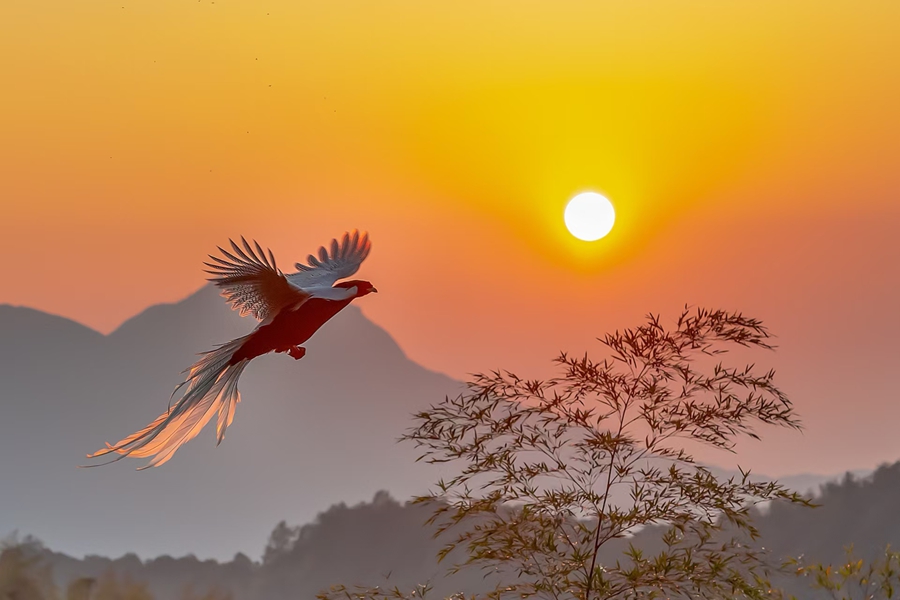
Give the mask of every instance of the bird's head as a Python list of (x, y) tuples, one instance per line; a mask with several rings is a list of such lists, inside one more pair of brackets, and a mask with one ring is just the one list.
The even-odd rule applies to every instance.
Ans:
[(338, 283), (335, 284), (335, 287), (340, 287), (347, 288), (356, 287), (357, 290), (355, 296), (357, 298), (373, 293), (377, 293), (376, 289), (370, 282), (362, 280), (351, 280)]

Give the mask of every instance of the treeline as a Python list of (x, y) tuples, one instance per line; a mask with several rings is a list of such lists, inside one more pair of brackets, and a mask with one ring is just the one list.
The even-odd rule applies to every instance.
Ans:
[(812, 560), (836, 564), (842, 560), (845, 547), (852, 545), (859, 556), (868, 559), (880, 553), (888, 545), (900, 548), (900, 462), (880, 466), (869, 476), (858, 478), (848, 473), (841, 481), (824, 484), (815, 498), (816, 508), (806, 509), (785, 505), (775, 505), (756, 521), (766, 547), (779, 556), (792, 556), (803, 555)]
[[(176, 600), (235, 600), (232, 592), (215, 585), (201, 591), (192, 581), (198, 574), (189, 570), (180, 577), (169, 579), (174, 573), (161, 572), (151, 579), (146, 577), (153, 569), (116, 568), (117, 561), (95, 558), (78, 561), (49, 552), (36, 540), (28, 538), (20, 541), (13, 538), (6, 541), (0, 553), (0, 600), (155, 600), (159, 597), (167, 597)], [(67, 579), (61, 586), (59, 571), (66, 571), (65, 563), (70, 561), (81, 564), (80, 573)], [(182, 563), (174, 570), (184, 572), (190, 559), (169, 559), (163, 562)], [(106, 563), (99, 574), (97, 563)], [(55, 573), (54, 564), (62, 567)], [(156, 590), (150, 590), (152, 581)], [(181, 585), (176, 584), (180, 578)]]
[[(474, 592), (489, 586), (477, 571), (445, 577), (448, 561), (439, 565), (435, 557), (443, 545), (423, 524), (432, 511), (428, 508), (395, 501), (387, 492), (379, 492), (372, 501), (354, 506), (336, 505), (319, 515), (313, 523), (294, 527), (282, 522), (274, 528), (261, 561), (255, 562), (242, 554), (227, 562), (165, 557), (143, 561), (133, 554), (114, 560), (94, 556), (79, 560), (49, 551), (34, 540), (9, 540), (0, 554), (0, 600), (276, 600), (314, 597), (317, 592), (333, 584), (376, 583), (389, 587), (408, 588), (427, 581), (434, 585), (434, 598), (456, 591)], [(880, 467), (869, 477), (858, 479), (848, 475), (841, 482), (826, 484), (815, 498), (817, 509), (775, 504), (754, 518), (773, 565), (791, 557), (804, 556), (805, 560), (837, 565), (845, 560), (845, 548), (852, 543), (857, 556), (867, 560), (881, 555), (887, 545), (900, 546), (900, 519), (895, 518), (900, 504), (900, 462)], [(795, 595), (806, 598), (818, 597), (809, 589), (810, 581), (786, 578), (778, 582)], [(639, 535), (630, 541), (640, 544), (647, 542)], [(449, 556), (449, 562), (462, 556)]]

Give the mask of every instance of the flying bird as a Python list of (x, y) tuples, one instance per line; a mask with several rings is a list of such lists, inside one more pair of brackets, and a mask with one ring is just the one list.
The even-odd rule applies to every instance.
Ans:
[(231, 252), (220, 247), (221, 256), (210, 255), (211, 262), (204, 263), (211, 282), (221, 289), (221, 294), (241, 316), (252, 315), (261, 322), (252, 332), (201, 354), (201, 358), (184, 372), (187, 376), (172, 395), (185, 388), (181, 398), (149, 425), (113, 445), (107, 443), (106, 447), (88, 456), (94, 458), (112, 454), (119, 455), (108, 464), (126, 457), (153, 458), (142, 469), (161, 465), (171, 459), (176, 450), (199, 433), (213, 417), (217, 415), (217, 445), (223, 440), (226, 429), (232, 423), (236, 406), (240, 401), (238, 379), (250, 361), (258, 356), (272, 352), (285, 353), (299, 361), (307, 352), (302, 346), (318, 329), (355, 299), (377, 291), (370, 282), (361, 280), (343, 280), (356, 273), (372, 247), (367, 234), (354, 231), (331, 241), (330, 248), (320, 247), (318, 256), (309, 255), (308, 264), (296, 263), (297, 272), (285, 274), (277, 266), (271, 250), (265, 251), (255, 240), (252, 246), (242, 236), (240, 245), (230, 239)]

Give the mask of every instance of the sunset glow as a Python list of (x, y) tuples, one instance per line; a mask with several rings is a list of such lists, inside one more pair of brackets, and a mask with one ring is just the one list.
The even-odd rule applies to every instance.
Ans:
[[(374, 242), (365, 270), (380, 292), (363, 303), (363, 313), (387, 331), (412, 361), (454, 377), (500, 367), (545, 375), (556, 352), (596, 349), (598, 336), (654, 312), (669, 314), (687, 304), (711, 303), (761, 316), (779, 335), (779, 359), (802, 361), (813, 354), (879, 369), (900, 327), (895, 317), (899, 286), (896, 261), (871, 261), (870, 256), (897, 256), (900, 136), (900, 1), (630, 2), (427, 2), (404, 0), (378, 2), (216, 1), (15, 0), (0, 2), (0, 257), (0, 301), (62, 315), (107, 334), (154, 304), (179, 301), (206, 284), (201, 261), (230, 238), (249, 237), (272, 249), (280, 265), (290, 265), (343, 231), (366, 229)], [(599, 190), (615, 204), (615, 227), (597, 243), (573, 237), (563, 217), (569, 199), (582, 190)], [(831, 439), (840, 428), (838, 385), (823, 386), (823, 394), (797, 408), (811, 423), (804, 443)], [(775, 439), (749, 450), (772, 472), (804, 466), (804, 449), (774, 460)], [(847, 358), (826, 335), (830, 328), (853, 343), (883, 351)], [(870, 432), (859, 456), (881, 456), (893, 437)], [(855, 459), (831, 443), (820, 456), (836, 468), (853, 467)], [(878, 421), (885, 426), (900, 419), (900, 403), (892, 402)]]

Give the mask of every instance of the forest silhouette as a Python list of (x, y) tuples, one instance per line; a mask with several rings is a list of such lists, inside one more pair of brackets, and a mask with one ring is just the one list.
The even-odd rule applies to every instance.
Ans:
[[(427, 507), (394, 500), (387, 491), (381, 491), (370, 501), (352, 506), (338, 504), (321, 513), (312, 523), (300, 525), (276, 524), (261, 561), (252, 561), (242, 554), (227, 562), (165, 556), (143, 561), (133, 554), (114, 559), (93, 556), (77, 559), (55, 552), (32, 539), (8, 538), (0, 559), (0, 598), (22, 600), (82, 599), (64, 594), (70, 585), (85, 578), (94, 579), (91, 600), (276, 600), (313, 597), (321, 590), (336, 583), (375, 582), (404, 588), (428, 581), (434, 586), (434, 598), (460, 590), (472, 593), (489, 587), (478, 572), (446, 578), (435, 557), (444, 542), (433, 537), (433, 529), (422, 525), (431, 512)], [(776, 560), (803, 555), (807, 560), (838, 565), (844, 560), (846, 546), (852, 544), (857, 555), (868, 560), (878, 557), (887, 545), (900, 538), (900, 523), (895, 517), (900, 500), (900, 462), (880, 466), (872, 475), (861, 478), (847, 474), (841, 481), (824, 484), (813, 500), (819, 506), (810, 510), (777, 502), (755, 515), (754, 522), (761, 533), (761, 543)], [(812, 589), (808, 580), (784, 577), (778, 582), (800, 598), (830, 597)]]

